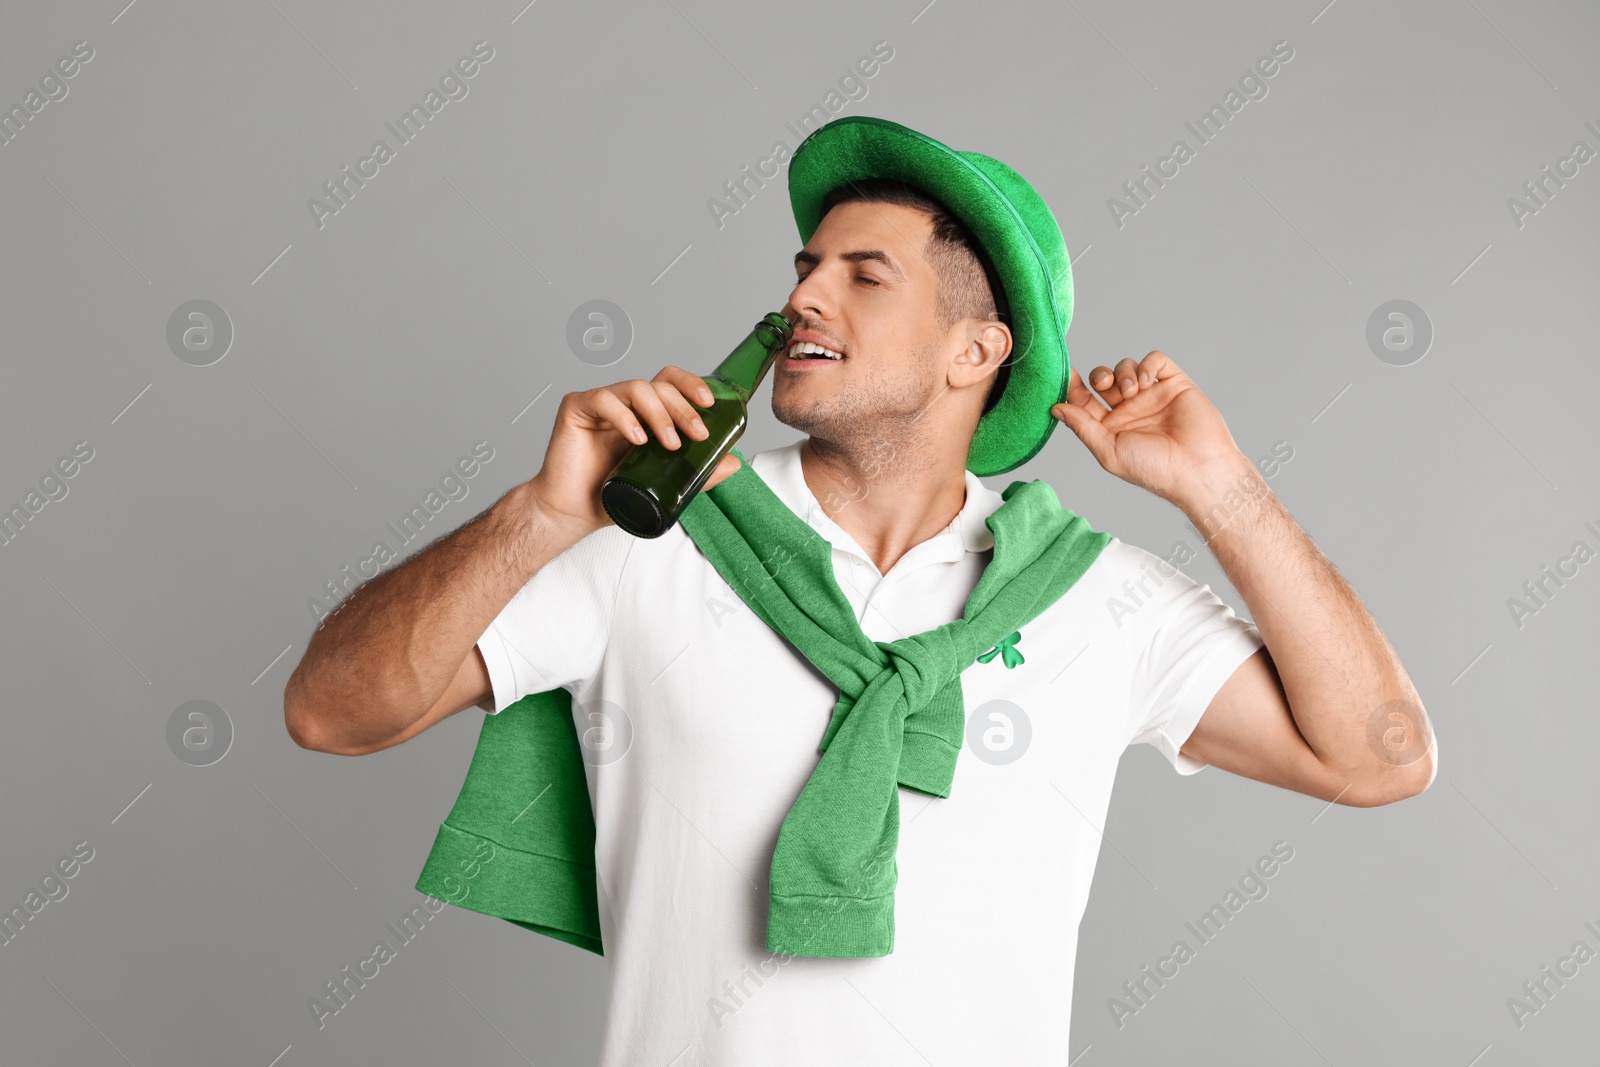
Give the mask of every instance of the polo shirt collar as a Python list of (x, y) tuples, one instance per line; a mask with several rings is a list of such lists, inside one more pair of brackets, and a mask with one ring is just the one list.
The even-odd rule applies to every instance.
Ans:
[[(750, 459), (752, 465), (784, 504), (831, 542), (837, 543), (841, 538), (854, 547), (854, 540), (826, 514), (805, 481), (801, 457), (802, 438), (789, 444), (754, 454)], [(1005, 502), (1002, 495), (986, 486), (971, 470), (965, 470), (966, 496), (963, 507), (946, 530), (935, 536), (942, 537), (953, 532), (964, 552), (982, 552), (993, 548), (993, 534), (986, 525), (986, 519)]]

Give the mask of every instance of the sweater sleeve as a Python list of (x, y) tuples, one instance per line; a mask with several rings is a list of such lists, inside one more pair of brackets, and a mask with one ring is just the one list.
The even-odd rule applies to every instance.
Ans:
[(1129, 744), (1142, 743), (1156, 747), (1181, 775), (1192, 775), (1208, 765), (1179, 752), (1200, 721), (1212, 698), (1238, 667), (1265, 644), (1255, 624), (1240, 617), (1205, 584), (1197, 583), (1173, 564), (1145, 550), (1123, 545), (1121, 550), (1129, 556), (1133, 593), (1123, 598), (1135, 608), (1122, 618), (1132, 662), (1129, 701)]
[(586, 684), (596, 676), (605, 651), (624, 565), (637, 539), (616, 526), (606, 526), (592, 533), (547, 563), (513, 596), (477, 642), (489, 673), (493, 691), (493, 715), (531, 694), (562, 687), (573, 690)]

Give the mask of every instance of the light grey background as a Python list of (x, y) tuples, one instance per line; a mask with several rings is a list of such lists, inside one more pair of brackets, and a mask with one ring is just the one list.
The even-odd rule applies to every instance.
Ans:
[[(411, 886), (465, 773), (481, 715), (470, 710), (400, 747), (354, 760), (299, 750), (283, 730), (281, 691), (316, 622), (309, 605), (480, 440), (495, 457), (428, 526), (425, 541), (453, 529), (538, 469), (560, 395), (679, 364), (704, 371), (789, 291), (797, 239), (781, 177), (718, 229), (705, 202), (760, 157), (880, 39), (895, 53), (839, 113), (885, 116), (1015, 166), (1052, 205), (1076, 264), (1072, 359), (1081, 370), (1163, 348), (1201, 385), (1251, 457), (1294, 449), (1269, 484), (1366, 601), (1409, 668), (1438, 730), (1442, 770), (1421, 798), (1372, 811), (1339, 807), (1210, 769), (1183, 779), (1143, 745), (1125, 757), (1077, 958), (1072, 1047), (1081, 1067), (1223, 1057), (1241, 1064), (1571, 1063), (1596, 1040), (1600, 963), (1591, 962), (1519, 1029), (1506, 1002), (1600, 923), (1600, 867), (1594, 847), (1598, 563), (1589, 563), (1519, 628), (1507, 602), (1580, 540), (1600, 549), (1594, 413), (1600, 163), (1589, 163), (1519, 228), (1506, 202), (1600, 125), (1594, 5), (1473, 0), (1209, 4), (832, 2), (767, 9), (684, 0), (630, 3), (111, 2), (8, 6), (0, 16), (0, 106), (12, 106), (80, 39), (95, 55), (0, 153), (6, 253), (0, 295), (0, 506), (11, 508), (80, 440), (94, 456), (0, 553), (5, 741), (0, 747), (0, 904), (9, 909), (80, 839), (95, 856), (0, 954), (0, 1058), (9, 1064), (591, 1064), (605, 999), (604, 960), (487, 917), (449, 907), (320, 1032), (306, 1003), (421, 898)], [(1095, 526), (1164, 555), (1180, 540), (1201, 548), (1177, 509), (1104, 473), (1064, 427), (1033, 462), (990, 483), (1041, 476)], [(1120, 1030), (1106, 1003), (1281, 838), (1296, 850), (1270, 887)], [(495, 50), (468, 87), (320, 230), (306, 204), (481, 39)], [(1119, 229), (1106, 202), (1177, 139), (1281, 39), (1295, 54), (1226, 128)], [(566, 347), (568, 315), (591, 298), (623, 307), (636, 335), (625, 359), (595, 368)], [(222, 307), (235, 333), (226, 357), (204, 368), (179, 360), (165, 340), (173, 310), (200, 298)], [(191, 767), (168, 748), (168, 718), (191, 699), (220, 705), (235, 733), (221, 761)], [(1435, 332), (1424, 359), (1394, 367), (1368, 347), (1368, 317), (1395, 298), (1419, 304)], [(741, 446), (746, 454), (794, 439), (763, 401)], [(1204, 550), (1185, 570), (1246, 612)]]

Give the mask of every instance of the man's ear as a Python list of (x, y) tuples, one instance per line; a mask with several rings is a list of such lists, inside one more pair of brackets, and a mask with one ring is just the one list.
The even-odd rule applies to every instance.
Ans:
[[(951, 384), (958, 386), (970, 385), (981, 380), (986, 382), (989, 377), (1009, 355), (1012, 345), (1012, 338), (1008, 328), (996, 320), (969, 320), (966, 327), (967, 346), (965, 350), (956, 356)], [(994, 368), (985, 372), (984, 367)]]

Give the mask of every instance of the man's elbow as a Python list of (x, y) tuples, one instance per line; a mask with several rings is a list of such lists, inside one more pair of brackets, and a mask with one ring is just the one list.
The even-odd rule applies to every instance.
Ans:
[(1358, 789), (1351, 789), (1340, 801), (1350, 806), (1363, 807), (1378, 807), (1419, 796), (1431, 786), (1436, 778), (1437, 766), (1436, 751), (1431, 749), (1414, 762), (1399, 766), (1387, 764)]
[(284, 720), (287, 733), (296, 745), (304, 749), (334, 754), (354, 754), (330, 726), (330, 718), (303, 695), (295, 686), (292, 677), (284, 695)]
[(1389, 702), (1378, 710), (1385, 714), (1382, 722), (1391, 726), (1375, 739), (1369, 731), (1368, 742), (1373, 757), (1358, 789), (1349, 790), (1353, 795), (1342, 801), (1353, 806), (1376, 807), (1419, 796), (1433, 784), (1437, 776), (1438, 748), (1436, 736), (1423, 708), (1412, 702), (1400, 702), (1401, 711), (1395, 711), (1396, 702)]
[(1425, 730), (1426, 746), (1418, 758), (1402, 768), (1407, 774), (1404, 780), (1408, 790), (1399, 799), (1406, 799), (1420, 795), (1432, 785), (1437, 776), (1438, 756), (1437, 742), (1431, 729)]
[(1437, 772), (1437, 757), (1436, 749), (1430, 749), (1419, 762), (1417, 773), (1417, 783), (1415, 791), (1412, 796), (1419, 795), (1427, 790), (1434, 782)]
[(316, 715), (302, 703), (286, 696), (284, 704), (284, 722), (288, 734), (295, 744), (304, 749), (315, 751), (328, 751), (328, 741)]

